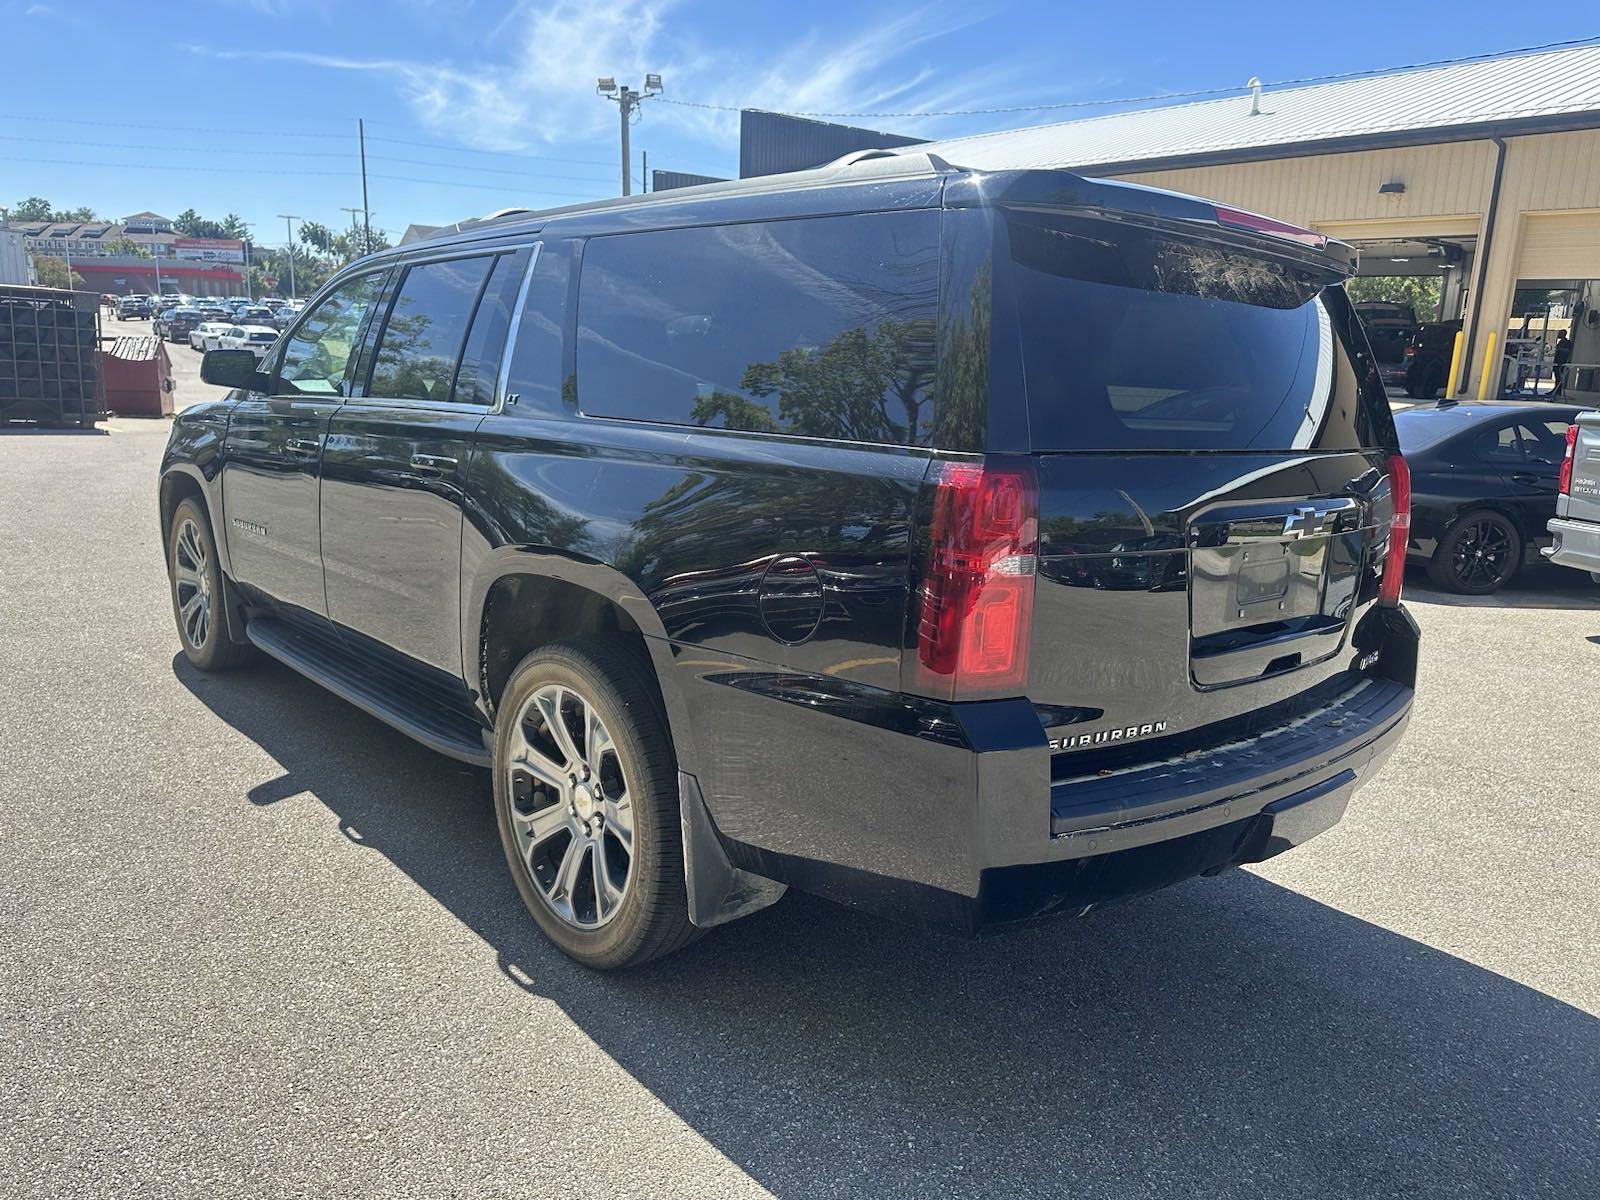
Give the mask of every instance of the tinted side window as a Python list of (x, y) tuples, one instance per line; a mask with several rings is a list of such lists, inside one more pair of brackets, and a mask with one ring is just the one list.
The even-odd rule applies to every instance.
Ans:
[(492, 405), (516, 287), (520, 280), (518, 268), (526, 263), (526, 255), (502, 255), (496, 259), (474, 316), (455, 383), (453, 398), (458, 402)]
[[(367, 313), (375, 298), (383, 278), (383, 272), (372, 272), (347, 282), (320, 302), (287, 340), (279, 367), (278, 391), (317, 396), (338, 396), (348, 394), (344, 384), (346, 369)], [(232, 327), (219, 331), (232, 334)]]
[(449, 401), (456, 371), (473, 313), (494, 259), (481, 257), (420, 264), (408, 268), (386, 320), (378, 345), (367, 393), (368, 397)]
[(1523, 457), (1516, 426), (1512, 425), (1489, 430), (1477, 436), (1473, 443), (1474, 455), (1482, 461), (1493, 464), (1520, 463)]
[(518, 324), (508, 372), (507, 393), (517, 395), (520, 409), (554, 415), (565, 410), (563, 380), (563, 345), (570, 287), (573, 242), (545, 242), (539, 247)]
[(879, 443), (930, 445), (939, 263), (939, 213), (915, 211), (624, 234), (592, 239), (585, 248), (580, 288), (576, 369), (579, 407), (588, 414)]

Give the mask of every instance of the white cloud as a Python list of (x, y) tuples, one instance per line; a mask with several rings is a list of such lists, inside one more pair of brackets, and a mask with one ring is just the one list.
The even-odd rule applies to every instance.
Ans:
[[(926, 47), (986, 18), (981, 6), (939, 3), (842, 27), (814, 28), (798, 36), (773, 34), (781, 47), (763, 54), (719, 40), (715, 30), (693, 29), (676, 0), (639, 0), (627, 5), (604, 5), (576, 0), (523, 0), (489, 31), (474, 52), (487, 60), (469, 67), (442, 60), (374, 59), (293, 51), (190, 49), (218, 57), (271, 59), (389, 76), (423, 123), (435, 133), (486, 150), (523, 150), (603, 136), (616, 122), (615, 109), (595, 96), (595, 78), (604, 74), (638, 86), (647, 71), (665, 76), (668, 96), (736, 107), (744, 105), (794, 112), (884, 110), (916, 113), (1005, 102), (1027, 73), (1018, 62), (990, 62), (956, 71), (933, 68)], [(737, 133), (736, 112), (650, 103), (643, 114), (651, 123), (668, 122), (693, 139), (726, 147)], [(914, 117), (883, 122), (893, 129), (917, 133), (930, 123)]]

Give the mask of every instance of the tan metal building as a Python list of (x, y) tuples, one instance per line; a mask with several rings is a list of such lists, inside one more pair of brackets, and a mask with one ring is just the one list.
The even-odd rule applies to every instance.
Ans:
[[(1467, 352), (1451, 391), (1476, 391), (1491, 329), (1496, 339), (1494, 386), (1548, 391), (1556, 335), (1570, 330), (1572, 364), (1567, 393), (1600, 396), (1600, 46), (1586, 46), (1280, 90), (1252, 88), (1239, 96), (939, 142), (914, 148), (975, 168), (1054, 166), (1187, 192), (1272, 215), (1353, 242), (1362, 249), (1362, 276), (1439, 275), (1439, 310), (1419, 319), (1463, 320)], [(1508, 342), (1521, 364), (1501, 359)]]

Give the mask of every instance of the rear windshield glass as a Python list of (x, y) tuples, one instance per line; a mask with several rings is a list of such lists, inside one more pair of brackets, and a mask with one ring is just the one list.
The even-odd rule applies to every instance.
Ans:
[(1249, 450), (1355, 448), (1364, 436), (1358, 385), (1340, 334), (1319, 294), (1333, 280), (1294, 265), (1208, 243), (1183, 240), (1094, 218), (1008, 211), (1011, 285), (1019, 329), (1032, 439), (1035, 450)]

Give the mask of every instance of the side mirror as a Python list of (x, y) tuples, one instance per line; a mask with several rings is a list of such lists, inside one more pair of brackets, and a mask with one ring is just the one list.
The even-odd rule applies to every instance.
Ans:
[(201, 364), (201, 378), (205, 383), (231, 388), (240, 388), (254, 390), (265, 390), (264, 378), (258, 369), (257, 360), (253, 351), (245, 349), (217, 349), (205, 352)]

